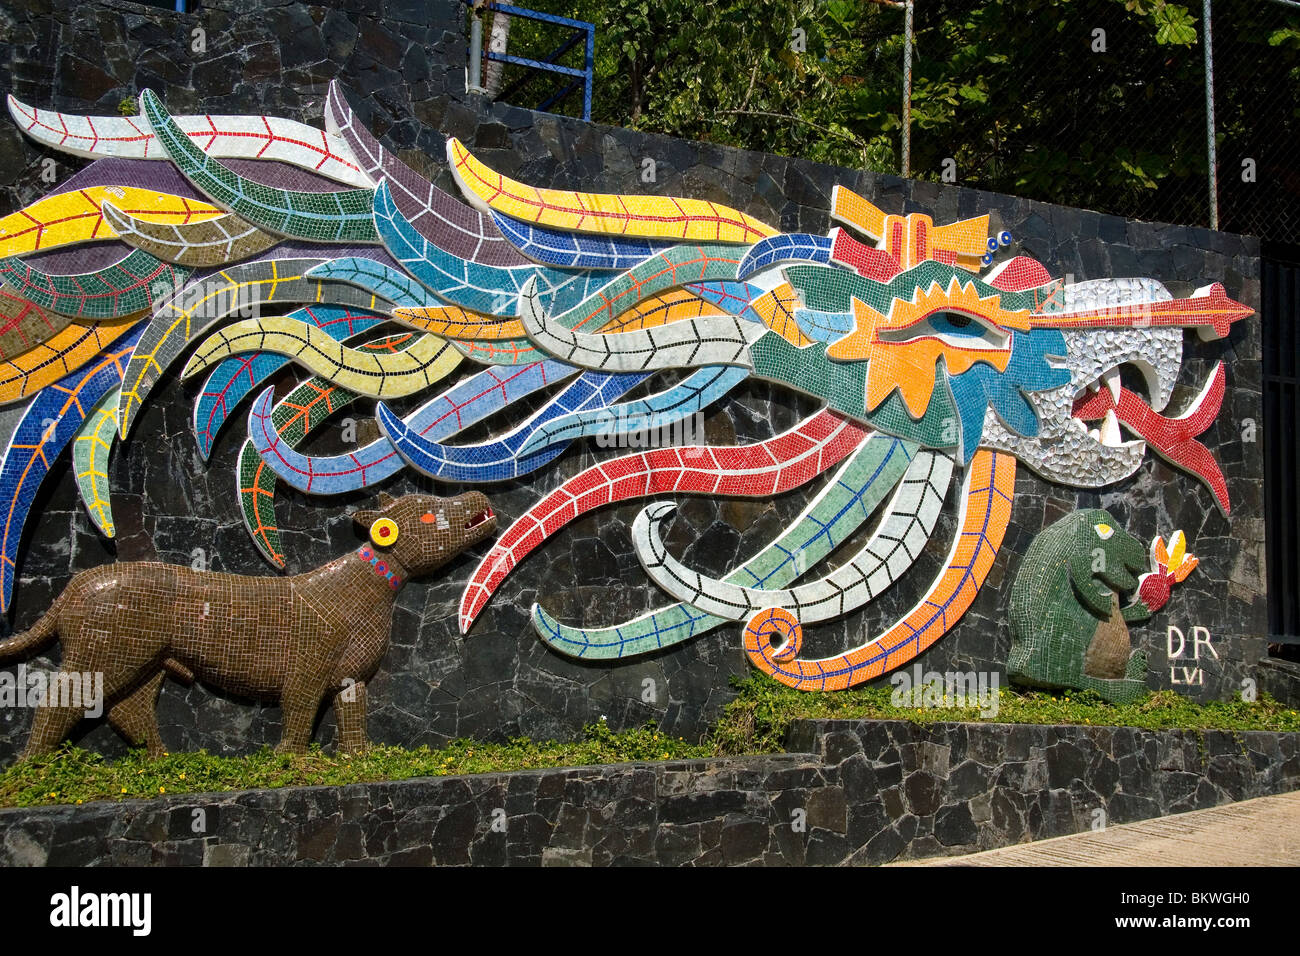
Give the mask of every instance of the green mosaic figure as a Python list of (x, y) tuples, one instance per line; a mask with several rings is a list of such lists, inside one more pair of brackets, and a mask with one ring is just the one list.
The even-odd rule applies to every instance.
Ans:
[[(1123, 530), (1106, 510), (1092, 509), (1073, 513), (1040, 532), (1028, 550), (1012, 588), (1010, 614), (1012, 642), (1007, 675), (1017, 683), (1034, 687), (1092, 689), (1112, 703), (1129, 703), (1145, 691), (1146, 655), (1132, 646), (1128, 624), (1146, 620), (1167, 602), (1172, 585), (1185, 579), (1196, 566), (1197, 559), (1186, 551), (1185, 537), (1180, 530), (1172, 536), (1169, 549), (1159, 536), (1150, 545), (1151, 572), (1133, 576), (1147, 566), (1147, 552), (1138, 540)], [(1136, 592), (1132, 603), (1121, 608), (1119, 592)]]

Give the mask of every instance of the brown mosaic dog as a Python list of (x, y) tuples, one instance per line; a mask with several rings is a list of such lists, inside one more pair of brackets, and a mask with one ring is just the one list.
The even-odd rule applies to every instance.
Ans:
[[(411, 494), (398, 499), (380, 494), (379, 509), (356, 512), (353, 520), (369, 530), (370, 541), (359, 549), (305, 574), (281, 578), (208, 572), (154, 562), (125, 563), (84, 570), (75, 576), (49, 610), (29, 631), (0, 643), (0, 660), (28, 654), (58, 635), (63, 645), (62, 673), (103, 673), (104, 702), (109, 722), (134, 744), (145, 744), (153, 756), (164, 752), (154, 708), (166, 672), (188, 681), (198, 679), (237, 695), (282, 701), (284, 727), (277, 751), (305, 752), (322, 699), (333, 693), (341, 750), (358, 751), (365, 747), (366, 681), (373, 675), (390, 642), (391, 611), (397, 592), (408, 578), (431, 573), (496, 530), (496, 519), (484, 494), (469, 492), (451, 499)], [(52, 751), (84, 715), (82, 706), (39, 706), (24, 758)]]

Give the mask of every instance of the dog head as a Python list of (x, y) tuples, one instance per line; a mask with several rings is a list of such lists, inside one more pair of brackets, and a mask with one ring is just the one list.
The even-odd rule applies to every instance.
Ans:
[(498, 523), (487, 497), (475, 490), (450, 498), (412, 493), (396, 499), (381, 492), (378, 509), (357, 511), (353, 516), (355, 522), (366, 530), (377, 554), (388, 555), (412, 577), (426, 575), (438, 569), (464, 550), (476, 544), (495, 532)]

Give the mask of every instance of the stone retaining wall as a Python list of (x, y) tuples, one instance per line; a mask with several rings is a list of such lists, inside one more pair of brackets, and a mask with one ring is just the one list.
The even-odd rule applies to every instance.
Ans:
[(901, 721), (802, 721), (790, 733), (789, 754), (557, 769), (329, 787), (292, 788), (0, 812), (0, 865), (272, 865), (326, 863), (441, 865), (786, 865), (880, 864), (896, 859), (965, 853), (1088, 830), (1100, 822), (1117, 824), (1300, 789), (1300, 733), (1141, 730), (1130, 728), (946, 723), (924, 726)]

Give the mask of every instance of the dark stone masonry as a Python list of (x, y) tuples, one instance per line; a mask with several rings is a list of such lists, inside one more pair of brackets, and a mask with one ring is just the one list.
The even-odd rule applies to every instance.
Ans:
[[(925, 727), (901, 721), (804, 721), (794, 725), (789, 754), (560, 769), (329, 787), (292, 788), (0, 812), (0, 865), (277, 865), (331, 863), (419, 865), (874, 865), (902, 859), (961, 854), (1279, 793), (1300, 787), (1300, 734), (1137, 730), (1132, 728), (944, 723)], [(195, 831), (200, 808), (204, 827)]]
[[(1113, 819), (1134, 818), (1272, 791), (1297, 778), (1294, 740), (1263, 736), (1242, 751), (1224, 735), (1146, 735), (1137, 731), (1019, 728), (1006, 733), (1024, 755), (993, 766), (980, 760), (984, 727), (922, 731), (897, 725), (819, 737), (829, 761), (796, 756), (710, 764), (574, 770), (212, 798), (217, 837), (190, 838), (185, 800), (41, 811), (5, 829), (5, 853), (16, 862), (53, 845), (59, 862), (105, 859), (398, 859), (557, 862), (587, 854), (594, 861), (871, 861), (1048, 836), (1086, 826), (1095, 793), (1108, 796)], [(1218, 280), (1236, 300), (1259, 307), (1258, 241), (1203, 229), (1145, 223), (1021, 199), (605, 127), (483, 101), (464, 94), (464, 15), (455, 0), (351, 0), (327, 6), (257, 0), (213, 0), (182, 16), (119, 1), (22, 0), (0, 7), (0, 88), (30, 105), (109, 115), (145, 87), (159, 92), (172, 112), (269, 113), (320, 125), (327, 81), (338, 78), (362, 120), (405, 161), (453, 193), (443, 142), (455, 134), (500, 172), (541, 186), (690, 196), (725, 202), (786, 231), (826, 232), (831, 188), (843, 183), (890, 212), (924, 211), (941, 223), (985, 212), (1053, 273), (1081, 279), (1150, 275), (1181, 295)], [(454, 609), (478, 555), (465, 555), (435, 580), (405, 587), (395, 612), (393, 644), (370, 688), (370, 738), (413, 747), (457, 738), (572, 737), (603, 714), (616, 729), (654, 721), (672, 735), (700, 738), (734, 694), (730, 680), (749, 671), (735, 624), (654, 655), (612, 664), (585, 664), (553, 654), (534, 635), (527, 614), (536, 600), (567, 624), (609, 625), (668, 602), (647, 580), (631, 550), (630, 527), (641, 502), (602, 509), (567, 528), (515, 570), (467, 637), (458, 634)], [(1204, 683), (1179, 689), (1203, 700), (1236, 694), (1265, 651), (1261, 448), (1247, 438), (1260, 418), (1260, 321), (1250, 318), (1217, 343), (1190, 336), (1172, 410), (1183, 408), (1220, 358), (1228, 363), (1228, 394), (1218, 420), (1201, 439), (1223, 465), (1234, 506), (1224, 518), (1204, 488), (1151, 453), (1135, 476), (1098, 494), (1048, 484), (1020, 468), (1012, 524), (988, 583), (960, 624), (919, 658), (923, 669), (1001, 671), (1009, 648), (1007, 593), (1025, 550), (1038, 530), (1077, 507), (1105, 507), (1138, 539), (1184, 529), (1201, 565), (1151, 624), (1133, 631), (1149, 654), (1151, 686), (1171, 687), (1164, 627), (1209, 627), (1216, 656), (1198, 659)], [(245, 410), (236, 411), (206, 464), (199, 459), (190, 423), (198, 381), (179, 382), (173, 369), (110, 465), (118, 539), (100, 538), (78, 501), (70, 469), (60, 464), (36, 504), (19, 560), (12, 628), (30, 627), (76, 571), (115, 560), (201, 561), (214, 570), (271, 575), (244, 532), (233, 486)], [(714, 573), (736, 566), (778, 536), (820, 485), (768, 500), (683, 499), (667, 544), (689, 564)], [(280, 737), (280, 710), (167, 681), (159, 704), (163, 738), (170, 749), (245, 754)], [(348, 510), (372, 506), (373, 493), (318, 500), (282, 490), (277, 512), (293, 574), (357, 546)], [(808, 630), (811, 653), (837, 653), (882, 630), (915, 601), (940, 566), (955, 525), (955, 490), (928, 551), (901, 583), (861, 612)], [(747, 385), (708, 411), (705, 439), (717, 443), (756, 442), (789, 428), (816, 409), (813, 401), (764, 385)], [(10, 122), (0, 122), (0, 215), (48, 193), (44, 159), (66, 180), (84, 161), (37, 147)], [(562, 481), (608, 454), (586, 443), (530, 478), (487, 489), (504, 526)], [(6, 709), (0, 717), (0, 761), (7, 763), (26, 738), (31, 712)], [(75, 742), (114, 756), (124, 745), (103, 722), (83, 727)], [(339, 421), (306, 447), (310, 453), (337, 453), (345, 446)], [(461, 492), (405, 473), (381, 490)], [(503, 804), (516, 817), (505, 837), (488, 831), (488, 811)], [(808, 808), (808, 838), (789, 834), (789, 810)], [(1276, 747), (1274, 777), (1255, 779), (1254, 760)], [(614, 829), (598, 813), (611, 799), (627, 809)], [(360, 435), (373, 434), (365, 402), (352, 410)], [(333, 745), (333, 717), (326, 715), (315, 739)], [(309, 823), (301, 835), (276, 828), (285, 817)], [(641, 182), (643, 159), (655, 160), (655, 182)], [(57, 661), (57, 645), (36, 663)]]

